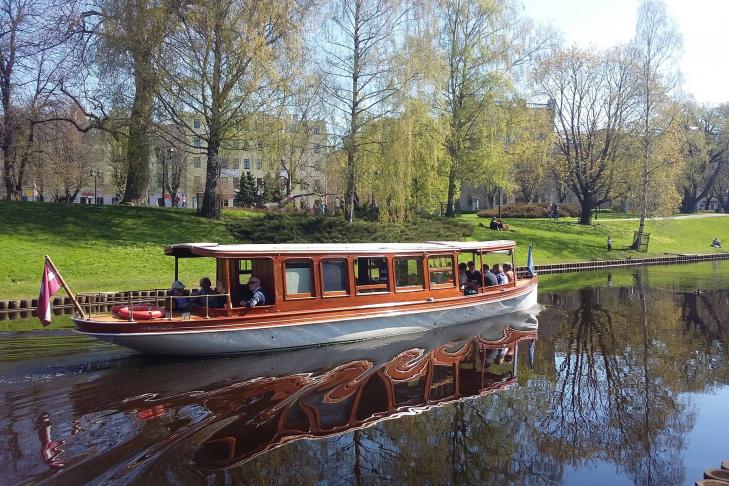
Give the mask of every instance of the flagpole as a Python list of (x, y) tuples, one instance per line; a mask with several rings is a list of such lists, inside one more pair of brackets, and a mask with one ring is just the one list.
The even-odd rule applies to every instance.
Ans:
[(86, 318), (86, 315), (82, 308), (76, 299), (75, 295), (71, 291), (58, 270), (53, 263), (50, 257), (46, 254), (45, 259), (46, 263), (50, 265), (58, 279), (61, 285), (64, 289), (70, 298), (76, 310), (79, 314), (81, 318)]

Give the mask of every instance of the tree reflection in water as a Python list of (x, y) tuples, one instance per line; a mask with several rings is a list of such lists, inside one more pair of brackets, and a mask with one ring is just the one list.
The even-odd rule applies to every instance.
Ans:
[[(591, 468), (598, 462), (613, 464), (620, 473), (638, 484), (674, 484), (684, 482), (683, 452), (697, 413), (690, 394), (729, 384), (729, 348), (727, 341), (729, 290), (662, 290), (649, 270), (641, 269), (631, 276), (612, 272), (612, 286), (541, 294), (549, 307), (540, 314), (539, 346), (529, 334), (501, 342), (458, 338), (445, 345), (404, 346), (381, 360), (347, 355), (335, 365), (287, 374), (257, 374), (249, 380), (223, 379), (219, 367), (231, 366), (234, 361), (185, 367), (186, 372), (198, 372), (204, 386), (193, 388), (170, 369), (170, 387), (163, 372), (149, 386), (124, 384), (125, 370), (103, 372), (96, 382), (83, 381), (63, 390), (74, 407), (60, 424), (50, 424), (59, 414), (38, 405), (47, 415), (33, 417), (34, 451), (46, 450), (46, 466), (55, 477), (79, 484), (101, 478), (141, 484), (180, 483), (329, 484), (548, 484), (569, 480), (572, 469)], [(0, 421), (0, 430), (8, 430), (6, 443), (4, 464), (28, 463), (24, 436), (15, 431), (22, 420)], [(0, 393), (0, 404), (17, 417), (23, 400)], [(175, 379), (185, 386), (173, 392)]]

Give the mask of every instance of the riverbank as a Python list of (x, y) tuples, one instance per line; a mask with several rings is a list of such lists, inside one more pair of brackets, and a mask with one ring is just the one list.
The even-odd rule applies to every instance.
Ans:
[[(536, 264), (545, 264), (637, 258), (675, 254), (719, 252), (708, 245), (714, 236), (729, 242), (729, 221), (728, 217), (657, 220), (648, 222), (646, 230), (652, 234), (648, 253), (639, 253), (627, 250), (637, 225), (635, 221), (597, 221), (593, 226), (580, 226), (572, 220), (520, 219), (509, 220), (511, 231), (500, 233), (487, 229), (488, 221), (475, 215), (462, 215), (453, 220), (429, 218), (404, 225), (386, 225), (361, 221), (350, 227), (341, 218), (288, 215), (242, 211), (225, 211), (220, 222), (198, 218), (191, 210), (160, 208), (67, 205), (63, 204), (0, 202), (0, 225), (4, 230), (0, 235), (0, 300), (32, 298), (37, 295), (44, 255), (49, 254), (75, 292), (110, 291), (168, 286), (173, 272), (173, 259), (164, 256), (162, 250), (166, 244), (192, 241), (241, 242), (330, 241), (409, 241), (470, 239), (474, 240), (513, 239), (519, 244), (517, 264), (525, 265), (527, 244), (533, 244)], [(180, 263), (180, 278), (190, 285), (195, 285), (200, 276), (214, 274), (214, 265), (206, 259), (191, 259)], [(608, 234), (613, 240), (613, 252), (607, 252), (605, 245)]]

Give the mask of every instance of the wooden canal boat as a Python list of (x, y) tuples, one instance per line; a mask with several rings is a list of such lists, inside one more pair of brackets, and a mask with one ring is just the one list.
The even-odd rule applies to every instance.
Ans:
[[(216, 260), (218, 294), (198, 297), (188, 310), (178, 311), (174, 300), (190, 298), (168, 295), (154, 299), (125, 297), (127, 312), (101, 312), (74, 316), (77, 332), (150, 354), (203, 355), (267, 351), (355, 341), (425, 331), (531, 308), (537, 304), (537, 278), (533, 276), (494, 286), (483, 286), (466, 296), (459, 285), (458, 261), (472, 260), (479, 267), (506, 258), (514, 264), (514, 241), (490, 241), (486, 242), (441, 242), (374, 244), (324, 244), (220, 245), (212, 243), (193, 243), (170, 245), (164, 252), (175, 258), (175, 277), (177, 281), (180, 258), (211, 258)], [(255, 307), (244, 307), (248, 280), (254, 277), (260, 280), (266, 303)]]

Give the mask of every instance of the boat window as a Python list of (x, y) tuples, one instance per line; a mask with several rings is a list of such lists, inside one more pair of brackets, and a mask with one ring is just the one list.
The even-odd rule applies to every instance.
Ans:
[(311, 297), (313, 294), (313, 277), (312, 264), (311, 260), (289, 260), (285, 262), (285, 276), (286, 294), (290, 297)]
[(415, 289), (424, 289), (423, 257), (398, 257), (395, 261), (395, 267), (396, 285), (399, 289), (405, 287)]
[(322, 261), (323, 289), (323, 293), (331, 293), (344, 294), (348, 293), (348, 285), (347, 260), (343, 259), (330, 259)]
[(428, 267), (430, 279), (430, 284), (431, 288), (439, 288), (454, 287), (455, 285), (453, 263), (453, 259), (452, 255), (434, 255), (428, 257)]
[(389, 291), (389, 278), (388, 263), (386, 257), (362, 257), (354, 259), (353, 267), (356, 285), (357, 294), (380, 293), (384, 293)]

